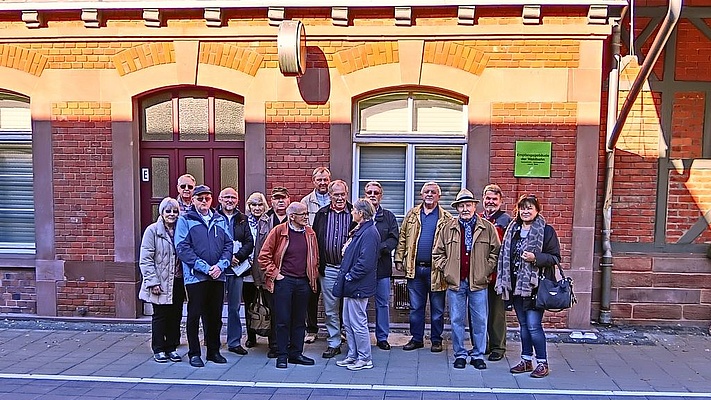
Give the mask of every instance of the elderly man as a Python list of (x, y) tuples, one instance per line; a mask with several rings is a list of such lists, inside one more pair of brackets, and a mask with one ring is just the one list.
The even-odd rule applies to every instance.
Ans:
[[(314, 169), (312, 175), (312, 181), (315, 189), (301, 199), (301, 203), (306, 204), (309, 214), (309, 224), (313, 226), (314, 219), (317, 211), (322, 208), (330, 204), (330, 197), (328, 191), (328, 186), (331, 181), (331, 173), (329, 169), (323, 165)], [(307, 331), (305, 339), (305, 343), (312, 343), (316, 340), (318, 331), (318, 323), (317, 319), (320, 290), (320, 284), (316, 292), (310, 296), (307, 311)]]
[(277, 348), (276, 368), (287, 368), (288, 363), (306, 365), (313, 365), (316, 361), (303, 355), (306, 309), (309, 293), (315, 292), (318, 273), (318, 248), (315, 234), (308, 224), (308, 213), (305, 205), (298, 203), (291, 203), (287, 209), (288, 223), (277, 225), (268, 235), (259, 253), (258, 260), (260, 267), (265, 273), (265, 286), (274, 295), (273, 312), (275, 321)]
[(329, 205), (322, 208), (318, 211), (314, 220), (313, 228), (317, 236), (319, 251), (319, 270), (323, 304), (326, 317), (325, 321), (328, 334), (328, 346), (322, 355), (323, 358), (332, 358), (341, 353), (341, 338), (340, 331), (341, 323), (338, 299), (333, 294), (333, 287), (338, 276), (342, 259), (342, 252), (343, 246), (347, 240), (350, 230), (356, 226), (352, 219), (351, 213), (352, 205), (347, 201), (348, 195), (348, 186), (343, 180), (335, 180), (330, 183), (328, 188), (331, 201)]
[(410, 306), (410, 312), (409, 316), (411, 339), (402, 349), (408, 351), (424, 347), (425, 309), (428, 296), (430, 303), (431, 325), (431, 352), (442, 352), (442, 335), (444, 324), (445, 292), (431, 292), (432, 258), (432, 250), (435, 236), (441, 228), (453, 216), (438, 204), (442, 190), (436, 182), (431, 181), (425, 183), (421, 189), (422, 203), (409, 210), (403, 221), (394, 258), (395, 266), (398, 271), (405, 271), (406, 275)]
[[(288, 221), (287, 211), (288, 207), (291, 203), (288, 189), (282, 186), (274, 186), (271, 192), (271, 204), (272, 208), (261, 216), (257, 222), (255, 240), (255, 256), (254, 260), (255, 264), (254, 268), (261, 268), (258, 257), (262, 247), (269, 233), (276, 227)], [(274, 325), (275, 320), (272, 317), (272, 324), (268, 340), (269, 349), (267, 355), (268, 358), (277, 358), (277, 350), (276, 329)], [(273, 309), (273, 297), (271, 293), (264, 293), (266, 302), (270, 309)]]
[[(494, 285), (496, 281), (496, 275), (494, 271), (490, 280), (488, 288), (488, 299), (489, 309), (487, 331), (488, 338), (487, 343), (488, 361), (498, 361), (503, 359), (506, 349), (506, 311), (504, 303), (500, 295), (498, 295), (494, 289)], [(502, 201), (502, 190), (498, 185), (490, 184), (483, 189), (483, 212), (480, 216), (493, 224), (497, 231), (499, 239), (503, 241), (503, 236), (505, 231), (512, 219), (511, 216), (501, 209)]]
[(218, 363), (228, 362), (220, 353), (220, 333), (222, 325), (222, 311), (225, 287), (224, 288), (225, 277), (223, 271), (230, 266), (233, 256), (233, 241), (229, 234), (225, 218), (210, 207), (212, 203), (212, 192), (208, 186), (201, 185), (194, 188), (192, 200), (193, 204), (188, 213), (179, 217), (176, 227), (174, 240), (177, 255), (182, 263), (185, 286), (188, 297), (187, 324), (186, 328), (189, 347), (188, 353), (190, 365), (194, 367), (204, 367), (201, 357), (200, 342), (198, 336), (200, 319), (202, 321), (207, 351), (206, 360)]
[(189, 210), (192, 203), (192, 197), (194, 189), (196, 182), (195, 178), (190, 174), (184, 174), (178, 178), (177, 185), (178, 194), (177, 198), (180, 208), (180, 215), (185, 215)]
[[(467, 354), (472, 356), (471, 364), (477, 369), (486, 369), (486, 364), (483, 359), (486, 343), (486, 332), (488, 308), (487, 291), (489, 278), (496, 266), (500, 245), (500, 240), (494, 226), (488, 221), (482, 218), (477, 218), (475, 210), (478, 201), (468, 189), (461, 189), (452, 205), (458, 211), (458, 218), (449, 220), (441, 227), (440, 233), (436, 236), (432, 256), (432, 289), (436, 291), (446, 291), (452, 328), (452, 341), (455, 360), (454, 367), (460, 369), (465, 368)], [(464, 346), (465, 328), (469, 319), (471, 323), (473, 349), (469, 353)]]
[(376, 181), (367, 182), (364, 188), (365, 196), (375, 208), (374, 222), (380, 237), (380, 244), (378, 258), (375, 304), (376, 323), (375, 331), (377, 346), (383, 350), (390, 350), (391, 346), (388, 341), (389, 331), (389, 305), (392, 270), (392, 252), (397, 246), (399, 234), (399, 230), (395, 214), (381, 206), (383, 191), (382, 185)]
[(249, 258), (254, 248), (254, 242), (247, 218), (237, 207), (239, 199), (237, 191), (233, 188), (227, 187), (220, 192), (218, 199), (219, 203), (218, 212), (226, 219), (228, 231), (233, 241), (234, 248), (230, 267), (225, 270), (228, 306), (227, 325), (227, 339), (228, 351), (241, 355), (246, 355), (247, 351), (241, 346), (242, 328), (240, 317), (240, 310), (242, 299), (242, 293), (243, 277), (250, 274)]

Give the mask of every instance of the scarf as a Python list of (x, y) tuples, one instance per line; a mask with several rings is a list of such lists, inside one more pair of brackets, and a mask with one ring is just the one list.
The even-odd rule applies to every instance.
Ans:
[[(521, 260), (521, 265), (516, 272), (516, 287), (512, 288), (511, 266), (512, 254), (511, 255), (513, 238), (520, 233), (521, 225), (514, 219), (509, 225), (505, 232), (499, 256), (497, 271), (497, 280), (495, 286), (495, 291), (502, 296), (502, 300), (510, 300), (511, 295), (527, 297), (531, 296), (534, 288), (538, 287), (538, 272), (532, 263)], [(543, 247), (544, 231), (546, 224), (545, 219), (539, 214), (534, 220), (531, 226), (528, 236), (524, 239), (518, 238), (526, 242), (521, 246), (523, 250), (535, 253), (540, 253)]]
[(473, 241), (473, 229), (476, 219), (476, 215), (467, 221), (460, 219), (459, 220), (460, 225), (464, 228), (465, 246), (467, 252), (471, 252)]

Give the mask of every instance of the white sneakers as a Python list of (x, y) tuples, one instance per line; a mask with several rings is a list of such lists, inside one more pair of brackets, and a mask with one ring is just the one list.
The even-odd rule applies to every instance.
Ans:
[(353, 358), (349, 357), (345, 358), (336, 362), (336, 365), (340, 367), (347, 367), (354, 364), (357, 360)]
[(373, 368), (373, 362), (371, 361), (358, 360), (352, 364), (347, 366), (348, 370), (354, 371)]
[(304, 340), (305, 343), (309, 344), (314, 343), (317, 338), (317, 335), (314, 333), (306, 333)]

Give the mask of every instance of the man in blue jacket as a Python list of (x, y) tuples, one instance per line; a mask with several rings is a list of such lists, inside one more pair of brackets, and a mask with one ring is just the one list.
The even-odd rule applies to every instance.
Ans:
[(176, 228), (174, 240), (178, 257), (182, 263), (185, 286), (188, 296), (187, 335), (189, 347), (189, 363), (194, 367), (203, 367), (199, 337), (199, 322), (202, 318), (205, 343), (207, 348), (206, 359), (216, 363), (226, 363), (227, 361), (220, 353), (220, 333), (222, 325), (222, 311), (225, 287), (225, 278), (223, 271), (230, 266), (233, 254), (233, 242), (228, 230), (225, 218), (211, 208), (212, 200), (212, 192), (208, 186), (200, 185), (193, 190), (192, 205), (187, 213), (179, 217)]

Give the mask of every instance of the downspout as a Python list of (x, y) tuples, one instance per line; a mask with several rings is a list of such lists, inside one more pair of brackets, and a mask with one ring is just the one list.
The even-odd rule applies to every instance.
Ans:
[(604, 197), (602, 215), (602, 247), (603, 253), (600, 264), (601, 274), (601, 293), (599, 323), (606, 324), (611, 324), (610, 298), (611, 288), (611, 275), (613, 264), (611, 240), (612, 195), (614, 172), (614, 165), (615, 147), (630, 111), (668, 40), (680, 18), (682, 6), (682, 0), (670, 0), (666, 16), (660, 26), (659, 30), (640, 70), (628, 93), (618, 116), (615, 118), (618, 102), (620, 54), (619, 47), (619, 25), (613, 27), (613, 66), (610, 76), (608, 92), (608, 115), (606, 153), (606, 173)]

